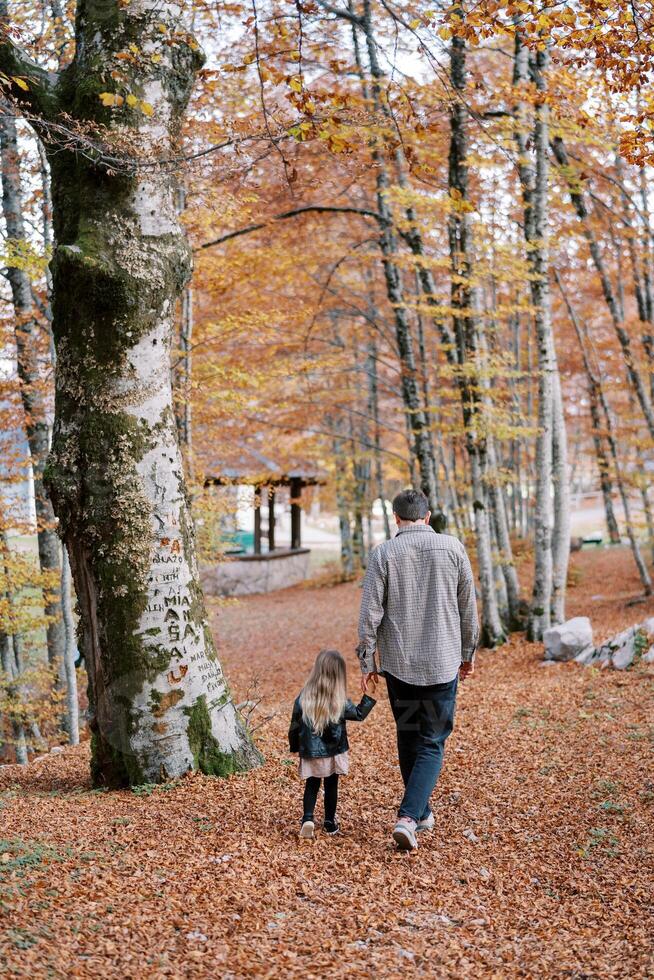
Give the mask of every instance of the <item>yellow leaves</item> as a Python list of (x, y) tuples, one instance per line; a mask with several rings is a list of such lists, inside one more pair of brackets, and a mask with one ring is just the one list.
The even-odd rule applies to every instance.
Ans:
[(119, 108), (126, 104), (128, 108), (135, 110), (139, 110), (146, 116), (151, 117), (154, 113), (154, 108), (151, 103), (141, 99), (132, 93), (123, 96), (117, 93), (103, 92), (99, 94), (99, 98), (103, 106), (109, 108)]
[(18, 76), (11, 76), (11, 80), (21, 89), (24, 91), (29, 91), (29, 86), (26, 81), (22, 78)]
[(103, 92), (99, 94), (99, 99), (104, 107), (118, 107), (124, 104), (124, 98), (116, 93)]
[(31, 277), (38, 277), (44, 274), (51, 256), (48, 252), (37, 251), (29, 241), (12, 239), (6, 239), (0, 255), (0, 260), (3, 266), (20, 269)]
[(292, 91), (297, 93), (301, 93), (303, 87), (302, 78), (299, 76), (293, 76), (289, 79), (288, 84)]

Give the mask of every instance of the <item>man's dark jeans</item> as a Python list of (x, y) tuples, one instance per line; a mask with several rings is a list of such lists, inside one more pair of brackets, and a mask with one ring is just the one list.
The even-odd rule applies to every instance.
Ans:
[(453, 728), (458, 676), (451, 682), (426, 686), (411, 685), (386, 673), (389, 698), (396, 724), (399, 761), (405, 791), (398, 815), (418, 821), (427, 818), (430, 812), (429, 801), (442, 767), (445, 742)]

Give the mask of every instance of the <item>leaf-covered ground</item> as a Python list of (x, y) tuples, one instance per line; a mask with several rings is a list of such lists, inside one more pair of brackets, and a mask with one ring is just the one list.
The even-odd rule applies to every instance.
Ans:
[[(654, 804), (654, 669), (641, 666), (624, 674), (569, 665), (541, 666), (538, 647), (517, 638), (499, 652), (480, 652), (478, 673), (461, 689), (456, 730), (448, 744), (445, 769), (435, 797), (436, 830), (414, 855), (396, 854), (389, 836), (400, 785), (389, 709), (384, 695), (366, 724), (351, 727), (352, 775), (341, 782), (342, 836), (300, 843), (297, 838), (301, 786), (285, 749), (287, 715), (313, 656), (322, 645), (337, 646), (351, 656), (359, 592), (356, 584), (327, 589), (299, 589), (215, 607), (215, 631), (238, 698), (245, 698), (255, 676), (263, 699), (257, 717), (275, 716), (259, 730), (266, 767), (223, 782), (195, 775), (171, 786), (114, 793), (92, 792), (88, 779), (88, 747), (68, 750), (23, 769), (0, 770), (0, 974), (13, 977), (361, 977), (654, 977), (652, 886), (652, 811)], [(625, 607), (638, 588), (627, 552), (585, 552), (577, 556), (568, 612), (591, 615), (598, 640), (654, 612), (654, 602)], [(349, 684), (354, 695), (357, 677), (353, 668)]]

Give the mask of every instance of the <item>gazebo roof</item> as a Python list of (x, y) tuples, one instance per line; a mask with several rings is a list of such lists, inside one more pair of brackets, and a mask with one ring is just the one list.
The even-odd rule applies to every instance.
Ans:
[(248, 484), (257, 486), (286, 486), (295, 480), (300, 480), (304, 486), (318, 485), (326, 482), (326, 474), (317, 467), (314, 463), (286, 454), (282, 460), (274, 460), (253, 446), (247, 444), (236, 447), (234, 451), (212, 460), (206, 466), (205, 485), (236, 484)]

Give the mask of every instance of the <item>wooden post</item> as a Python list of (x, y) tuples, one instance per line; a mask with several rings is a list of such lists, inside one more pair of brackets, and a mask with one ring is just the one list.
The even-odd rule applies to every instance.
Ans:
[(258, 555), (261, 554), (261, 542), (262, 538), (261, 531), (261, 487), (257, 486), (254, 491), (255, 495), (254, 506), (254, 553)]
[(275, 487), (269, 487), (268, 506), (268, 549), (270, 553), (275, 550)]
[(295, 550), (301, 548), (301, 506), (300, 506), (302, 487), (302, 481), (298, 478), (292, 478), (290, 483), (291, 509), (291, 549)]

